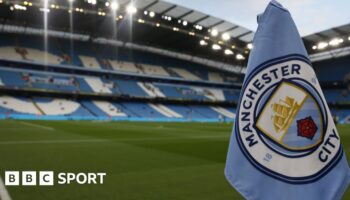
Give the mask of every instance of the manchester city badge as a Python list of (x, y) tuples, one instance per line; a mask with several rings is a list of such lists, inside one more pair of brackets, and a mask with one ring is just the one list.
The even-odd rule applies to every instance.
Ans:
[[(322, 94), (321, 89), (314, 72), (307, 58), (296, 55), (292, 55), (286, 57), (275, 59), (255, 68), (245, 80), (236, 119), (236, 131), (238, 143), (243, 153), (254, 166), (266, 174), (270, 176), (289, 183), (306, 183), (314, 181), (326, 174), (337, 162), (342, 157), (342, 150), (336, 129), (327, 111), (326, 102)], [(293, 166), (292, 171), (290, 166)]]

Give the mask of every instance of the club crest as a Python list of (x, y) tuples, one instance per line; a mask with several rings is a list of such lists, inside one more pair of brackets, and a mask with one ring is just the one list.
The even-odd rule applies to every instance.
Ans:
[(298, 184), (307, 183), (317, 180), (322, 177), (335, 165), (342, 155), (342, 150), (338, 134), (327, 107), (322, 91), (311, 66), (306, 58), (294, 55), (271, 61), (256, 68), (246, 79), (243, 86), (241, 97), (236, 117), (235, 128), (236, 137), (240, 148), (251, 164), (266, 174), (285, 182)]
[[(314, 97), (303, 88), (296, 83), (284, 80), (275, 86), (272, 92), (268, 94), (269, 96), (265, 102), (261, 102), (266, 106), (263, 107), (258, 115), (256, 126), (260, 132), (277, 144), (288, 150), (295, 151), (307, 150), (321, 143), (323, 136), (323, 119), (320, 107)], [(316, 123), (313, 119), (317, 119)]]

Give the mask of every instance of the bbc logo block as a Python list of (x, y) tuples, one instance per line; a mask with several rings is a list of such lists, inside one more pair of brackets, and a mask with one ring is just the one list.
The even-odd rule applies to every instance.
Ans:
[(21, 171), (23, 172), (15, 171), (6, 171), (5, 174), (5, 185), (8, 186), (17, 186), (21, 185), (26, 186), (34, 186), (38, 185), (43, 186), (50, 186), (54, 185), (54, 172), (52, 171), (41, 171), (38, 173), (35, 171)]
[(40, 171), (39, 174), (39, 185), (46, 186), (50, 186), (54, 185), (54, 173), (51, 171)]
[[(5, 185), (8, 186), (53, 186), (55, 183), (54, 171), (5, 171)], [(86, 184), (104, 184), (104, 179), (107, 174), (104, 172), (99, 172), (95, 173), (91, 172), (87, 173), (79, 172), (80, 173), (64, 172), (55, 174), (57, 175), (56, 179), (56, 183), (61, 185), (72, 184), (77, 184), (81, 185)]]
[(35, 186), (36, 184), (36, 171), (23, 171), (22, 174), (22, 185), (25, 186)]
[(18, 171), (6, 171), (5, 174), (5, 185), (8, 186), (18, 186), (20, 182), (19, 178), (20, 176)]

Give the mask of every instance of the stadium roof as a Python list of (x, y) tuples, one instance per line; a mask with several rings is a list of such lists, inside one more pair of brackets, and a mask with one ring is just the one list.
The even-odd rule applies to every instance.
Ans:
[(305, 40), (309, 42), (317, 43), (324, 40), (330, 40), (337, 37), (346, 37), (350, 36), (350, 24), (346, 24), (338, 27), (330, 28), (330, 29), (315, 33), (304, 37), (304, 41)]
[[(232, 65), (237, 66), (245, 66), (249, 51), (249, 43), (253, 37), (253, 32), (245, 28), (235, 24), (201, 12), (178, 5), (158, 0), (117, 0), (118, 6), (113, 5), (118, 9), (113, 10), (112, 5), (113, 1), (109, 0), (49, 0), (45, 8), (44, 0), (27, 0), (23, 1), (13, 0), (2, 0), (0, 3), (0, 25), (13, 25), (27, 28), (31, 27), (39, 29), (45, 29), (44, 19), (47, 14), (47, 26), (49, 30), (62, 31), (66, 33), (75, 33), (87, 36), (91, 39), (100, 37), (138, 44), (168, 50)], [(128, 11), (132, 5), (135, 12), (131, 14)]]
[(332, 28), (316, 33), (303, 37), (304, 42), (307, 49), (310, 55), (311, 61), (317, 61), (331, 58), (336, 57), (345, 56), (350, 54), (350, 24), (346, 24), (341, 26)]
[[(219, 32), (226, 33), (226, 32), (230, 34), (230, 36), (241, 40), (245, 42), (251, 42), (253, 38), (254, 34), (252, 31), (245, 28), (241, 26), (235, 24), (207, 14), (175, 4), (157, 0), (139, 0), (135, 1), (135, 5), (140, 8), (144, 10), (150, 10), (162, 15), (166, 15), (185, 21), (187, 21), (193, 24), (197, 24), (202, 26), (208, 29), (215, 29)], [(141, 2), (142, 6), (138, 6)]]

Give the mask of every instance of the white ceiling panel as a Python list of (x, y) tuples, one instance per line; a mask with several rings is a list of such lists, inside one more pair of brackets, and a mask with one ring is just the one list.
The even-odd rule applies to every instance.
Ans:
[(212, 29), (215, 29), (219, 31), (220, 32), (222, 32), (236, 26), (236, 25), (229, 22), (225, 22), (220, 24), (219, 24), (213, 27)]
[(241, 27), (238, 27), (229, 32), (232, 37), (236, 37), (247, 32), (249, 32), (249, 30), (245, 28)]
[(208, 18), (207, 18), (197, 23), (200, 25), (204, 27), (209, 27), (223, 20), (215, 17), (210, 17)]
[(153, 11), (156, 13), (158, 13), (158, 14), (163, 12), (169, 8), (175, 5), (173, 4), (171, 4), (167, 2), (161, 1), (158, 2), (150, 7), (149, 9), (148, 7), (148, 10)]
[(129, 2), (129, 0), (119, 0), (117, 1), (119, 5), (123, 5)]
[(184, 17), (182, 19), (192, 23), (208, 15), (205, 14), (200, 12), (194, 11), (196, 12), (191, 13), (188, 15), (187, 15)]
[(190, 9), (180, 6), (179, 6), (175, 7), (175, 8), (171, 10), (166, 13), (165, 14), (172, 17), (177, 18), (186, 13), (190, 11)]
[(254, 37), (254, 33), (252, 32), (239, 38), (241, 40), (248, 43), (252, 42), (252, 41)]
[(137, 0), (133, 2), (135, 3), (134, 4), (137, 9), (142, 9), (147, 6), (156, 1), (154, 0)]

